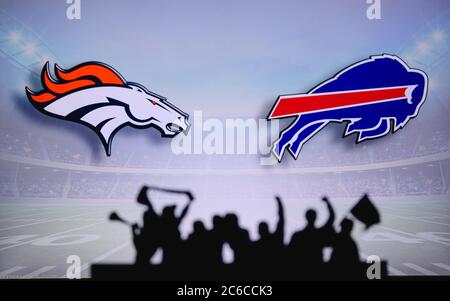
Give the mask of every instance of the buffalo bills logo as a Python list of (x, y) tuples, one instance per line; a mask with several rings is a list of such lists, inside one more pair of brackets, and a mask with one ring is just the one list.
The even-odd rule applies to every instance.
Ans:
[(146, 128), (153, 127), (160, 131), (163, 137), (172, 137), (181, 132), (187, 132), (189, 128), (188, 115), (171, 104), (163, 97), (147, 90), (141, 85), (125, 81), (119, 73), (105, 64), (97, 62), (89, 62), (78, 65), (69, 70), (63, 70), (55, 64), (55, 72), (56, 80), (50, 75), (48, 61), (42, 70), (41, 79), (44, 90), (37, 92), (33, 92), (27, 87), (26, 92), (29, 100), (36, 109), (50, 116), (83, 124), (94, 130), (100, 138), (109, 157), (111, 153), (111, 145), (113, 137), (118, 130), (127, 125), (137, 128)]
[(279, 96), (267, 119), (296, 117), (295, 121), (287, 128), (282, 131), (279, 138), (273, 145), (273, 153), (280, 162), (286, 148), (296, 160), (299, 155), (300, 151), (304, 144), (330, 122), (348, 122), (343, 136), (357, 133), (356, 143), (362, 142), (367, 139), (374, 139), (387, 135), (390, 131), (395, 132), (405, 126), (410, 119), (416, 117), (426, 97), (428, 80), (425, 73), (416, 69), (410, 69), (399, 57), (383, 54), (385, 55), (374, 56), (350, 66), (340, 72), (335, 76), (317, 86), (306, 94), (284, 95)]

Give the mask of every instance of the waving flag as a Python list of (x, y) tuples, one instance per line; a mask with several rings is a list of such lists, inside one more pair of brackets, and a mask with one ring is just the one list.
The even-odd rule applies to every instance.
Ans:
[(374, 204), (371, 201), (367, 195), (364, 195), (358, 202), (350, 211), (353, 216), (364, 224), (366, 229), (367, 229), (373, 225), (380, 223), (380, 216), (378, 211)]

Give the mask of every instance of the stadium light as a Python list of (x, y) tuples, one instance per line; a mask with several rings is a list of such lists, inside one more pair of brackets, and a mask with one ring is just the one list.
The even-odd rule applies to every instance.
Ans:
[(430, 48), (428, 44), (427, 43), (423, 41), (424, 42), (420, 42), (417, 46), (418, 51), (422, 54), (424, 54), (428, 52)]
[(25, 47), (25, 51), (28, 55), (32, 55), (36, 51), (36, 47), (34, 43), (27, 43)]
[(432, 38), (435, 42), (439, 42), (443, 41), (445, 37), (445, 33), (442, 31), (441, 30), (437, 30), (432, 33)]
[(12, 32), (9, 37), (9, 40), (11, 44), (15, 45), (19, 43), (21, 39), (21, 37), (20, 33), (16, 32)]

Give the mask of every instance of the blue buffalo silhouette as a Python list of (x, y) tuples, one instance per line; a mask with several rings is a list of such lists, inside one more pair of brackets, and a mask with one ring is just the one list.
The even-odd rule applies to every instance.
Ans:
[[(344, 137), (353, 133), (357, 133), (356, 143), (369, 139), (374, 139), (387, 135), (393, 128), (393, 133), (404, 127), (410, 119), (416, 117), (426, 97), (428, 80), (426, 75), (423, 71), (409, 68), (398, 56), (384, 54), (371, 57), (348, 67), (337, 74), (332, 78), (322, 83), (311, 90), (307, 94), (338, 92), (354, 90), (375, 89), (404, 86), (411, 86), (404, 99), (399, 100), (365, 104), (341, 108), (332, 108), (315, 112), (300, 113), (289, 127), (282, 131), (278, 140), (274, 143), (272, 151), (280, 162), (286, 148), (296, 160), (304, 144), (330, 122), (347, 122)], [(272, 119), (278, 117), (271, 117), (275, 105), (267, 119)]]

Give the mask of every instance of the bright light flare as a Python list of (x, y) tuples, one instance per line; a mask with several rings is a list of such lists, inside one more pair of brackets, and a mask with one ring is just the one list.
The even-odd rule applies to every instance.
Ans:
[(25, 52), (29, 55), (31, 55), (35, 53), (36, 49), (36, 47), (34, 43), (27, 43), (25, 47)]
[(432, 37), (433, 41), (438, 42), (440, 42), (444, 40), (445, 38), (445, 33), (443, 31), (439, 30), (432, 32)]
[(425, 54), (429, 52), (430, 48), (431, 47), (427, 44), (429, 43), (424, 42), (420, 42), (417, 46), (418, 51), (422, 54)]
[(9, 40), (11, 44), (15, 45), (19, 43), (21, 41), (22, 37), (21, 37), (20, 33), (16, 32), (12, 32), (9, 36)]

